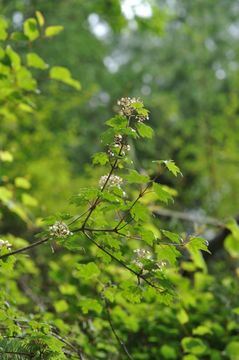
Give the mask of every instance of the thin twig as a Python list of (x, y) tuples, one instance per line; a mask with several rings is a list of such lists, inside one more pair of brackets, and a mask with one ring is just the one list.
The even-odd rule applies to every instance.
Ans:
[(90, 208), (89, 208), (81, 214), (76, 216), (68, 225), (69, 227), (71, 225), (77, 221), (87, 213), (90, 211)]
[(76, 348), (76, 347), (66, 340), (59, 335), (54, 332), (51, 332), (51, 334), (66, 345), (70, 348), (72, 349), (72, 351), (78, 355), (80, 360), (84, 360), (84, 358), (81, 350)]
[(109, 308), (108, 303), (106, 299), (104, 299), (105, 301), (105, 307), (107, 315), (107, 318), (111, 329), (117, 341), (122, 348), (126, 355), (129, 360), (133, 360), (132, 356), (130, 354), (125, 344), (120, 338), (117, 333), (113, 325), (112, 319), (111, 317)]
[[(148, 189), (151, 185), (156, 179), (156, 176), (155, 178), (148, 182), (148, 183), (143, 190), (141, 190), (136, 198), (131, 205), (127, 211), (123, 216), (115, 228), (120, 230), (127, 226), (129, 223), (129, 222), (125, 224), (120, 228), (120, 226), (126, 217), (127, 215), (133, 208), (140, 199), (141, 198), (143, 197)], [(132, 220), (131, 218), (131, 220), (130, 223)]]

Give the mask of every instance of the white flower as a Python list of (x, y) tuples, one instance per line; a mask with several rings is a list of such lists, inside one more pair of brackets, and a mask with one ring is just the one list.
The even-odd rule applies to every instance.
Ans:
[(137, 258), (140, 259), (149, 259), (151, 258), (151, 254), (150, 251), (140, 248), (141, 249), (138, 249), (134, 250), (134, 254), (135, 253)]
[(118, 152), (118, 149), (121, 148), (120, 153), (120, 155), (124, 156), (126, 152), (129, 152), (130, 150), (130, 144), (129, 146), (126, 142), (126, 138), (125, 138), (121, 135), (119, 134), (114, 136), (114, 141), (111, 147), (111, 149), (109, 149), (109, 152), (110, 156), (114, 156), (114, 150)]
[(114, 140), (114, 146), (116, 147), (120, 147), (122, 145), (122, 141), (123, 139), (122, 135), (118, 134), (119, 135), (115, 135)]
[(120, 177), (116, 175), (111, 175), (109, 179), (108, 180), (109, 175), (104, 175), (103, 177), (102, 175), (99, 181), (99, 187), (102, 189), (104, 186), (108, 178), (107, 186), (110, 187), (116, 187), (120, 188), (122, 183), (123, 183), (123, 179)]
[(133, 263), (142, 269), (143, 269), (144, 265), (143, 264), (140, 260), (149, 259), (151, 259), (151, 255), (150, 251), (143, 249), (136, 249), (135, 251), (134, 249), (135, 256), (136, 254), (136, 259), (133, 260)]
[(138, 98), (132, 97), (134, 98), (127, 97), (125, 97), (120, 99), (117, 103), (120, 107), (120, 114), (127, 117), (132, 117), (138, 122), (142, 122), (146, 120), (148, 120), (148, 112), (144, 107), (144, 105), (142, 101)]
[(0, 249), (4, 247), (7, 247), (5, 248), (10, 249), (12, 246), (13, 245), (6, 240), (4, 240), (0, 239)]
[(65, 238), (73, 234), (69, 229), (67, 225), (63, 222), (61, 221), (57, 221), (56, 223), (49, 227), (50, 235), (53, 237), (61, 238)]

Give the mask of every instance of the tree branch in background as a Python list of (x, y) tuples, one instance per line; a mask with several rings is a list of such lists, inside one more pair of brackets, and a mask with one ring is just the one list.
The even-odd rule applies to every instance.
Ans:
[(212, 217), (207, 217), (199, 215), (193, 215), (189, 213), (185, 212), (183, 212), (175, 211), (163, 208), (158, 209), (153, 211), (154, 215), (159, 216), (161, 216), (183, 220), (207, 225), (211, 225), (219, 227), (225, 228), (225, 224), (220, 220)]

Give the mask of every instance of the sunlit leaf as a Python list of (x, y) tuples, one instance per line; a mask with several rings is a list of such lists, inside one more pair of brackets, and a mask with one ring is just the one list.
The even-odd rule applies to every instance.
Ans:
[(45, 63), (45, 62), (40, 56), (35, 53), (28, 53), (27, 56), (27, 65), (30, 67), (32, 67), (44, 70), (45, 68), (46, 70), (49, 66), (49, 65)]
[(35, 14), (39, 25), (42, 27), (44, 26), (45, 20), (43, 15), (40, 11), (36, 11)]
[(62, 26), (48, 26), (45, 30), (45, 36), (48, 37), (52, 37), (57, 35), (58, 34), (62, 31), (63, 31), (64, 27)]
[(30, 41), (32, 41), (36, 40), (39, 36), (40, 35), (39, 32), (37, 25), (37, 23), (36, 19), (32, 18), (30, 18), (26, 20), (23, 25), (24, 33)]
[(52, 67), (50, 71), (50, 78), (53, 79), (58, 80), (64, 83), (73, 87), (78, 90), (82, 89), (81, 88), (80, 82), (72, 78), (70, 71), (66, 68), (58, 66), (54, 66), (56, 67)]

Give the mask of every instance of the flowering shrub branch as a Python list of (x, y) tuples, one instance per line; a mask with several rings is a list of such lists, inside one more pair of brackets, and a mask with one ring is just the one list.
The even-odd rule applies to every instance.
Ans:
[[(148, 119), (148, 112), (141, 101), (135, 98), (123, 98), (118, 101), (120, 109), (118, 115), (106, 122), (111, 127), (105, 134), (105, 144), (107, 149), (105, 153), (99, 153), (94, 156), (94, 163), (105, 164), (110, 163), (110, 172), (99, 179), (99, 189), (90, 189), (72, 199), (78, 206), (82, 206), (86, 200), (91, 203), (87, 210), (72, 218), (68, 225), (62, 220), (57, 220), (49, 226), (49, 231), (45, 233), (46, 237), (23, 248), (11, 252), (7, 252), (0, 256), (1, 260), (13, 255), (30, 250), (32, 248), (52, 240), (59, 240), (63, 246), (66, 240), (71, 242), (71, 238), (81, 233), (94, 245), (112, 259), (151, 287), (161, 292), (172, 290), (162, 287), (160, 279), (165, 277), (161, 267), (150, 255), (149, 251), (145, 249), (136, 249), (132, 252), (137, 255), (137, 259), (132, 259), (128, 265), (121, 255), (119, 257), (113, 248), (98, 239), (96, 233), (116, 235), (115, 241), (125, 238), (146, 241), (147, 246), (159, 245), (179, 248), (186, 247), (191, 243), (195, 242), (195, 237), (183, 241), (177, 234), (169, 236), (169, 232), (162, 233), (171, 241), (166, 242), (156, 238), (152, 232), (139, 230), (139, 225), (142, 226), (148, 216), (147, 208), (139, 202), (148, 192), (149, 187), (156, 194), (160, 201), (167, 203), (172, 198), (170, 193), (159, 184), (155, 183), (156, 179), (150, 180), (147, 175), (142, 175), (136, 171), (129, 169), (124, 179), (114, 172), (123, 169), (131, 163), (128, 154), (130, 150), (127, 139), (131, 137), (135, 139), (142, 137), (152, 137), (152, 129), (143, 123)], [(113, 225), (111, 228), (94, 227), (91, 219), (93, 214), (98, 211), (103, 212), (106, 208), (106, 216)], [(126, 181), (130, 184), (145, 184), (133, 201), (129, 200), (122, 187)], [(111, 206), (113, 212), (120, 210), (121, 214), (117, 222), (112, 217), (112, 211), (107, 214), (107, 205)], [(167, 166), (176, 176), (180, 171), (172, 161), (173, 167)], [(207, 250), (203, 239), (196, 241), (200, 249)], [(80, 228), (74, 227), (81, 220)], [(144, 236), (151, 238), (144, 240)], [(87, 226), (90, 221), (92, 226)], [(169, 162), (164, 161), (167, 165)]]

